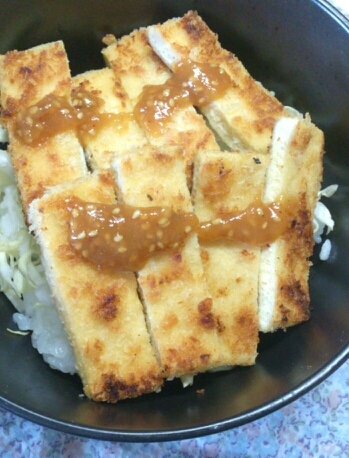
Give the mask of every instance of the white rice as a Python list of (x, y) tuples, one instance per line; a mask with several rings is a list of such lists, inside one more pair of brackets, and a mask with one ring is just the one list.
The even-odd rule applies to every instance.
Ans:
[(0, 289), (14, 305), (17, 311), (13, 316), (14, 321), (20, 331), (31, 331), (32, 344), (50, 366), (63, 372), (72, 374), (76, 373), (74, 355), (61, 321), (52, 299), (43, 268), (40, 261), (40, 253), (32, 235), (27, 230), (12, 167), (7, 152), (0, 150)]

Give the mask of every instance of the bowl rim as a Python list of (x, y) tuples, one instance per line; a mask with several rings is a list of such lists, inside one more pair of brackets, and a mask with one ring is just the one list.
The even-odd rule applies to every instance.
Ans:
[[(58, 420), (33, 411), (17, 403), (8, 400), (0, 394), (0, 407), (24, 419), (54, 430), (87, 438), (107, 441), (130, 442), (161, 442), (196, 438), (221, 432), (238, 427), (259, 419), (278, 410), (301, 397), (325, 380), (349, 359), (349, 342), (340, 351), (318, 370), (297, 385), (293, 389), (271, 401), (237, 415), (213, 423), (203, 424), (193, 427), (186, 427), (167, 430), (156, 430), (152, 431), (146, 430), (122, 430), (91, 427), (81, 423)], [(322, 9), (343, 28), (349, 33), (349, 18), (328, 0), (310, 0), (313, 4), (317, 5)]]

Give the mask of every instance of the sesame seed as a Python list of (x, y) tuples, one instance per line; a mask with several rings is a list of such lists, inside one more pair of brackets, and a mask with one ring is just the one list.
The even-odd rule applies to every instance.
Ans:
[(173, 98), (172, 97), (169, 101), (169, 103), (170, 107), (174, 107), (175, 103)]
[(135, 210), (132, 216), (132, 219), (136, 219), (137, 218), (141, 215), (141, 211), (138, 209), (136, 210)]
[(88, 250), (83, 250), (82, 253), (83, 256), (87, 258), (88, 256)]
[(217, 225), (221, 224), (222, 220), (220, 218), (216, 218), (212, 220), (212, 225)]
[(153, 252), (155, 249), (155, 244), (151, 244), (149, 247), (149, 252)]
[(162, 242), (158, 242), (157, 245), (160, 249), (163, 249), (164, 248), (164, 244)]
[(170, 222), (168, 218), (164, 217), (162, 218), (158, 221), (158, 225), (160, 225), (162, 227), (166, 227)]
[(82, 231), (82, 232), (78, 234), (76, 238), (79, 240), (83, 239), (87, 236), (86, 235), (85, 231)]
[(78, 209), (74, 208), (72, 211), (72, 215), (75, 219), (76, 218), (79, 216), (79, 212)]
[(121, 234), (117, 233), (118, 234), (114, 237), (114, 241), (116, 242), (120, 242), (123, 238), (123, 236)]
[(159, 230), (157, 230), (156, 234), (159, 239), (161, 239), (163, 236), (163, 232), (160, 228)]
[(266, 229), (267, 225), (268, 227), (268, 223), (269, 222), (265, 221), (262, 226), (262, 229)]
[(189, 226), (186, 226), (184, 231), (186, 232), (184, 233), (189, 233), (191, 230), (192, 229), (191, 226), (187, 225)]
[(170, 95), (170, 90), (169, 89), (165, 89), (163, 92), (163, 94), (166, 98), (167, 97)]
[(119, 214), (121, 210), (120, 209), (119, 207), (115, 207), (112, 211), (113, 216), (114, 215)]
[(29, 108), (29, 113), (33, 115), (37, 113), (39, 109), (37, 105), (36, 107), (35, 105)]
[(98, 234), (98, 230), (96, 229), (94, 230), (93, 230), (88, 233), (89, 237), (94, 237)]
[(205, 100), (204, 96), (203, 98), (202, 96), (198, 101), (199, 105), (200, 105), (204, 104)]
[(264, 214), (263, 210), (261, 208), (257, 208), (257, 213), (258, 215), (263, 216)]
[(26, 123), (30, 125), (31, 127), (33, 124), (33, 119), (31, 117), (27, 116), (26, 119)]
[(83, 117), (83, 113), (82, 112), (78, 112), (77, 117), (80, 121)]
[(127, 250), (127, 248), (125, 247), (119, 247), (118, 250), (119, 253), (125, 253)]
[(82, 243), (76, 243), (75, 245), (75, 249), (79, 251), (82, 249)]

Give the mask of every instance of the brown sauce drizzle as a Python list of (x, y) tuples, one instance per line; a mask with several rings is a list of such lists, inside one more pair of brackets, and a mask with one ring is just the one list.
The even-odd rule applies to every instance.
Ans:
[(171, 119), (175, 111), (192, 105), (199, 107), (206, 105), (219, 98), (224, 94), (232, 83), (228, 74), (221, 68), (215, 65), (204, 63), (199, 64), (189, 59), (176, 63), (173, 74), (163, 85), (149, 85), (145, 86), (134, 111), (134, 115), (141, 125), (145, 129), (155, 136), (161, 135), (167, 122)]
[(259, 203), (250, 206), (243, 211), (238, 213), (225, 214), (211, 221), (200, 223), (195, 213), (178, 214), (169, 207), (145, 207), (141, 208), (118, 204), (112, 205), (89, 203), (75, 198), (69, 201), (70, 219), (70, 241), (75, 250), (85, 258), (100, 266), (113, 267), (118, 270), (135, 271), (140, 270), (151, 255), (156, 252), (179, 247), (190, 233), (197, 232), (200, 241), (213, 241), (223, 239), (247, 243), (258, 246), (271, 243), (284, 233), (289, 222), (290, 207), (283, 202), (268, 204)]
[(197, 229), (198, 221), (193, 213), (177, 214), (169, 207), (152, 207), (140, 208), (124, 205), (114, 205), (87, 203), (73, 198), (69, 203), (69, 208), (71, 212), (70, 223), (70, 240), (73, 247), (83, 256), (99, 266), (115, 267), (119, 270), (137, 271), (141, 268), (152, 253), (169, 248), (176, 249), (186, 236)]
[(219, 67), (208, 64), (200, 64), (187, 60), (177, 64), (172, 77), (162, 85), (146, 86), (143, 91), (133, 113), (123, 113), (115, 114), (102, 112), (104, 102), (96, 93), (87, 91), (81, 88), (72, 91), (72, 105), (66, 97), (49, 94), (36, 104), (22, 110), (18, 113), (14, 130), (19, 141), (34, 147), (40, 146), (55, 135), (71, 130), (75, 132), (83, 146), (103, 128), (110, 125), (118, 129), (124, 129), (134, 116), (144, 128), (156, 136), (161, 134), (165, 125), (176, 110), (190, 105), (201, 106), (209, 103), (222, 95), (228, 88), (231, 83), (229, 75)]
[(123, 113), (115, 114), (102, 112), (101, 109), (104, 105), (104, 101), (96, 95), (80, 88), (78, 91), (73, 91), (71, 105), (66, 97), (49, 94), (36, 104), (19, 112), (16, 120), (15, 129), (15, 134), (20, 141), (28, 145), (35, 147), (41, 146), (49, 139), (57, 135), (71, 130), (76, 133), (82, 145), (85, 146), (89, 139), (94, 137), (100, 129), (109, 126), (119, 129), (124, 129), (128, 121), (132, 117), (132, 113)]

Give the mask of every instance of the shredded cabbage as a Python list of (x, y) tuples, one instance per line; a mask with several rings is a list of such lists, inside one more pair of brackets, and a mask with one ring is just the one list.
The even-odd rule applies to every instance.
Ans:
[(314, 239), (316, 243), (322, 243), (322, 234), (327, 226), (326, 235), (328, 235), (334, 228), (334, 221), (329, 210), (320, 200), (322, 196), (330, 197), (338, 190), (338, 185), (334, 184), (329, 186), (322, 190), (318, 194), (318, 201), (314, 213), (313, 225), (314, 231)]
[(53, 303), (40, 257), (40, 250), (33, 237), (28, 231), (25, 222), (12, 166), (7, 152), (0, 150), (0, 289), (17, 309), (18, 313), (14, 313), (13, 318), (20, 331), (32, 331), (32, 344), (42, 354), (44, 359), (52, 367), (71, 374), (76, 372), (73, 352), (57, 311)]
[(8, 137), (7, 130), (3, 128), (3, 127), (0, 123), (0, 141), (1, 143), (5, 143), (8, 142)]

